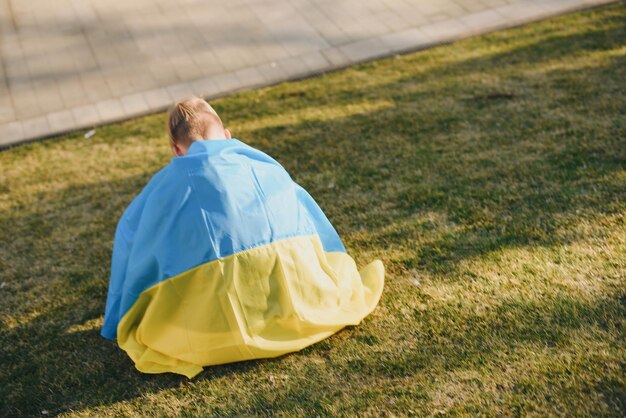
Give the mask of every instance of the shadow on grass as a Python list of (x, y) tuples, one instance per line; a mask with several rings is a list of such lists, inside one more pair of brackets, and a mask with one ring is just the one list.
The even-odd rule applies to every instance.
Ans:
[[(391, 83), (330, 97), (311, 95), (309, 106), (323, 106), (328, 100), (351, 101), (375, 96), (393, 99), (396, 108), (343, 118), (241, 132), (240, 138), (276, 157), (317, 200), (350, 247), (383, 255), (386, 249), (401, 248), (404, 255), (391, 259), (391, 272), (417, 268), (437, 273), (454, 273), (461, 261), (507, 248), (564, 244), (582, 238), (572, 230), (581, 220), (588, 221), (617, 212), (624, 197), (623, 186), (614, 178), (625, 162), (620, 104), (607, 99), (614, 87), (601, 81), (623, 79), (624, 67), (616, 60), (582, 71), (551, 70), (549, 74), (514, 75), (505, 82), (484, 85), (464, 77), (498, 68), (511, 72), (517, 63), (563, 58), (574, 51), (610, 49), (621, 32), (615, 29), (565, 37), (554, 37), (517, 50), (449, 65), (427, 74), (404, 76)], [(116, 345), (102, 339), (90, 321), (99, 321), (104, 310), (111, 245), (117, 218), (149, 178), (149, 174), (114, 182), (78, 186), (38, 196), (39, 207), (20, 208), (0, 215), (0, 225), (8, 236), (17, 237), (11, 248), (13, 260), (2, 264), (11, 287), (3, 291), (3, 315), (37, 312), (32, 318), (20, 319), (16, 326), (3, 321), (1, 335), (0, 415), (37, 415), (47, 409), (51, 414), (115, 403), (187, 384), (187, 379), (172, 375), (141, 375)], [(597, 301), (548, 300), (540, 306), (522, 300), (497, 307), (491, 317), (454, 316), (444, 308), (427, 313), (435, 325), (399, 330), (397, 336), (416, 340), (417, 349), (407, 353), (387, 351), (383, 359), (350, 360), (336, 365), (354, 379), (368, 375), (394, 377), (479, 365), (499, 352), (523, 343), (567, 344), (570, 333), (589, 326), (612, 326), (601, 319), (623, 317), (623, 296)], [(255, 371), (278, 358), (208, 368), (195, 381)], [(293, 387), (281, 406), (282, 410), (317, 402), (306, 387)], [(381, 338), (348, 329), (361, 343), (381, 348)], [(322, 353), (326, 341), (297, 354), (304, 358)], [(453, 80), (429, 87), (429, 82), (440, 70)], [(241, 94), (226, 108), (240, 104), (245, 111), (248, 95)], [(432, 222), (415, 221), (431, 214), (440, 216)], [(266, 100), (280, 100), (281, 86)], [(81, 211), (67, 211), (68, 205), (81, 205)], [(607, 393), (618, 389), (607, 382)]]
[[(338, 120), (307, 123), (303, 126), (262, 129), (253, 133), (318, 200), (341, 234), (358, 247), (382, 248), (420, 241), (413, 257), (395, 261), (407, 268), (421, 268), (434, 272), (449, 273), (455, 271), (459, 262), (505, 248), (565, 244), (582, 237), (574, 231), (580, 222), (592, 222), (599, 217), (620, 213), (625, 191), (619, 177), (626, 162), (623, 123), (605, 116), (623, 114), (619, 98), (612, 100), (617, 84), (602, 82), (625, 73), (622, 59), (615, 58), (582, 74), (579, 70), (553, 70), (548, 74), (527, 75), (512, 86), (523, 94), (495, 92), (475, 95), (472, 88), (459, 89), (457, 84), (421, 91), (419, 97), (427, 102), (446, 101), (448, 106), (440, 111), (407, 109), (414, 99), (405, 87), (411, 79), (402, 79), (369, 92), (365, 96), (393, 97), (397, 108)], [(421, 234), (427, 235), (442, 226), (432, 222), (418, 223), (416, 218), (435, 213), (454, 227), (452, 233), (443, 232), (435, 239), (419, 240)], [(465, 75), (477, 65), (477, 72), (490, 61), (479, 61), (478, 65), (459, 64), (452, 72)], [(271, 141), (277, 137), (290, 137), (298, 140)], [(412, 82), (419, 86), (421, 76), (416, 76)], [(558, 38), (569, 45), (571, 38)], [(600, 39), (608, 34), (594, 32)], [(541, 91), (548, 84), (552, 92)], [(505, 60), (516, 55), (502, 54)], [(340, 137), (332, 132), (349, 133)], [(549, 84), (558, 79), (558, 86)]]

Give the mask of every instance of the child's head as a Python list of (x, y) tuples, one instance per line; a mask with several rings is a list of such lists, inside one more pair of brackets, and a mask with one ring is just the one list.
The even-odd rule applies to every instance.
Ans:
[(213, 108), (204, 100), (196, 97), (195, 97), (183, 101), (177, 102), (170, 110), (168, 116), (168, 130), (171, 148), (173, 153), (178, 156), (184, 156), (192, 142), (201, 140), (214, 139), (230, 139), (231, 135), (229, 131), (224, 128), (221, 120)]

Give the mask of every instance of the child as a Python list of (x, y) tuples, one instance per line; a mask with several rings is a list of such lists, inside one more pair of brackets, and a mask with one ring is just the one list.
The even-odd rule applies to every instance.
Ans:
[(382, 293), (384, 274), (383, 264), (377, 259), (359, 272), (333, 227), (310, 195), (291, 179), (282, 166), (269, 156), (231, 137), (215, 111), (202, 99), (195, 98), (175, 104), (169, 115), (168, 126), (171, 148), (176, 157), (155, 175), (128, 207), (119, 221), (115, 236), (109, 289), (102, 335), (110, 339), (116, 338), (120, 347), (126, 351), (140, 371), (148, 373), (175, 372), (192, 378), (206, 366), (258, 358), (273, 357), (300, 350), (329, 336), (348, 325), (356, 325), (375, 308)]

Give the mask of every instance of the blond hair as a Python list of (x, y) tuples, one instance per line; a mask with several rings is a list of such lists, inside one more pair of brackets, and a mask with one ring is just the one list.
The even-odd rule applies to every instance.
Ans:
[(175, 103), (169, 111), (168, 115), (167, 128), (171, 145), (175, 145), (181, 143), (188, 145), (196, 138), (201, 138), (205, 131), (209, 123), (221, 122), (220, 118), (210, 105), (203, 99), (197, 97), (194, 97)]

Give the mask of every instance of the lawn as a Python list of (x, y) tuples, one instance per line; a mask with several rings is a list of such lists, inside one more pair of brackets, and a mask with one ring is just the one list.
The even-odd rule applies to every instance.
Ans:
[(20, 145), (0, 153), (0, 415), (120, 416), (125, 415), (406, 415), (540, 415), (623, 416), (626, 412), (626, 28), (626, 6), (617, 4), (402, 56), (380, 60), (314, 78), (236, 94), (211, 102), (236, 137), (274, 156), (311, 193), (330, 218), (359, 265), (380, 257), (387, 268), (386, 285), (379, 307), (362, 322), (300, 352), (278, 358), (211, 367), (192, 380), (176, 375), (142, 375), (116, 345), (99, 337), (106, 295), (114, 229), (123, 210), (157, 170), (170, 161), (163, 113), (99, 128), (94, 138), (84, 139), (82, 131), (49, 141)]

